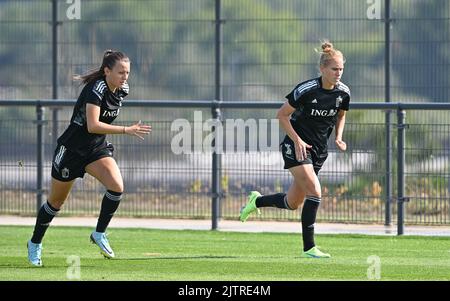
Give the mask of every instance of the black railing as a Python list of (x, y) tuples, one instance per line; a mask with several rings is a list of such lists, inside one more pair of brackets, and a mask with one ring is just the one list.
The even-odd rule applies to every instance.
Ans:
[[(404, 233), (405, 213), (405, 203), (412, 198), (421, 198), (417, 195), (408, 195), (406, 188), (406, 184), (405, 173), (406, 169), (405, 152), (408, 148), (406, 142), (406, 134), (408, 130), (408, 124), (406, 124), (406, 110), (433, 110), (437, 111), (450, 109), (450, 103), (392, 103), (351, 103), (351, 112), (355, 110), (396, 111), (397, 113), (396, 133), (397, 139), (397, 160), (393, 160), (396, 164), (397, 188), (396, 195), (387, 195), (384, 199), (384, 211), (390, 213), (385, 215), (384, 223), (390, 223), (392, 217), (390, 216), (392, 200), (397, 200), (397, 233), (400, 235)], [(239, 195), (239, 191), (224, 191), (224, 182), (228, 181), (230, 176), (241, 172), (250, 174), (250, 178), (255, 174), (254, 179), (251, 179), (245, 183), (251, 183), (257, 188), (259, 174), (250, 167), (246, 170), (244, 162), (237, 168), (233, 169), (228, 167), (226, 176), (222, 164), (222, 158), (220, 154), (211, 157), (211, 164), (206, 164), (201, 167), (194, 166), (181, 171), (182, 173), (188, 170), (194, 170), (197, 168), (200, 174), (210, 173), (211, 177), (210, 187), (206, 188), (208, 181), (208, 175), (203, 183), (197, 182), (198, 186), (202, 186), (210, 197), (211, 201), (211, 208), (212, 229), (216, 229), (219, 221), (221, 217), (226, 218), (231, 216), (227, 210), (220, 209), (224, 206), (223, 202), (224, 195), (233, 196)], [(44, 150), (47, 121), (45, 119), (45, 107), (73, 107), (75, 100), (1, 100), (0, 107), (29, 107), (34, 106), (36, 109), (36, 117), (35, 121), (36, 129), (36, 187), (35, 191), (36, 197), (36, 205), (39, 209), (43, 201), (45, 193), (44, 180), (45, 154)], [(257, 110), (270, 109), (275, 110), (280, 107), (281, 102), (224, 102), (203, 100), (193, 101), (140, 101), (128, 100), (124, 103), (124, 107), (157, 108), (171, 108), (210, 109), (211, 117), (218, 122), (224, 122), (221, 119), (222, 111), (237, 109), (241, 110), (246, 109)], [(443, 191), (435, 193), (433, 197), (438, 198), (441, 202), (444, 197), (442, 215), (443, 213), (443, 219), (437, 223), (444, 224), (448, 223), (448, 215), (445, 208), (448, 208), (448, 192), (449, 184), (446, 183), (448, 176), (444, 174), (439, 177), (443, 179), (446, 187)], [(347, 222), (381, 222), (377, 220), (363, 218), (357, 219), (348, 218), (347, 213), (343, 213), (338, 209), (339, 205), (330, 211), (332, 220)], [(173, 207), (162, 214), (155, 214), (159, 216), (177, 216), (186, 218), (191, 217), (203, 217), (198, 213), (173, 213)], [(345, 199), (358, 198), (358, 193), (354, 194), (355, 196), (348, 192), (344, 192), (340, 197)], [(389, 172), (381, 183), (392, 182), (393, 173)], [(372, 195), (368, 195), (372, 200), (382, 198), (379, 192), (372, 192)], [(336, 178), (340, 172), (336, 166), (336, 170), (328, 171), (328, 174)], [(197, 188), (194, 184), (189, 190), (193, 193), (202, 193), (201, 188)], [(359, 126), (349, 123), (345, 130), (352, 131)], [(286, 188), (286, 181), (281, 179), (280, 189)], [(227, 207), (232, 207), (236, 210), (236, 204), (230, 202)], [(383, 125), (389, 132), (392, 125)], [(165, 145), (166, 153), (168, 149), (167, 141), (160, 144)], [(349, 211), (354, 210), (347, 204), (348, 207), (343, 209)], [(355, 133), (354, 142), (358, 142), (358, 135)], [(2, 157), (7, 161), (7, 154), (2, 154)], [(269, 215), (265, 218), (273, 219), (274, 215)], [(0, 183), (1, 187), (6, 187), (6, 183)], [(211, 170), (209, 172), (205, 171), (205, 166)], [(349, 177), (357, 177), (350, 172)], [(349, 112), (348, 122), (352, 120)], [(273, 180), (268, 180), (264, 179), (264, 182), (270, 182)], [(284, 220), (278, 216), (274, 219)], [(367, 181), (373, 183), (378, 182), (372, 180)], [(328, 195), (334, 194), (329, 190)], [(335, 194), (339, 197), (340, 191)], [(163, 167), (160, 172), (165, 172)], [(275, 169), (281, 169), (278, 165)], [(276, 177), (274, 181), (279, 181)], [(355, 149), (354, 154), (358, 153)], [(169, 177), (168, 182), (172, 181)], [(211, 131), (214, 132), (214, 126)], [(139, 215), (134, 212), (133, 215)]]

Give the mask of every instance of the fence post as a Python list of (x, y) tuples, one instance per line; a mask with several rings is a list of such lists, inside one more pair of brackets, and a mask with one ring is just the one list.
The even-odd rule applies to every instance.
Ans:
[[(58, 99), (58, 26), (63, 23), (58, 21), (58, 0), (52, 0), (52, 20), (51, 24), (52, 28), (52, 99)], [(58, 112), (59, 108), (53, 106), (52, 111), (52, 121), (53, 125), (52, 128), (53, 148), (55, 148), (57, 143), (58, 133)]]
[(43, 203), (43, 170), (44, 150), (43, 131), (43, 127), (45, 123), (44, 113), (44, 109), (40, 102), (41, 101), (37, 101), (36, 107), (37, 121), (36, 120), (37, 128), (37, 180), (36, 195), (37, 215)]
[[(386, 197), (385, 206), (385, 225), (387, 226), (391, 225), (392, 221), (391, 207), (392, 191), (392, 144), (391, 121), (391, 111), (387, 110), (385, 114), (386, 133), (385, 137), (386, 141), (386, 160), (385, 199)], [(391, 70), (390, 69), (390, 32), (391, 20), (390, 16), (391, 10), (390, 0), (385, 0), (385, 22), (384, 26), (385, 32), (385, 102), (391, 102), (390, 79)]]
[(405, 175), (404, 171), (405, 167), (405, 129), (407, 126), (405, 123), (406, 116), (406, 112), (399, 106), (397, 113), (398, 132), (397, 143), (397, 162), (398, 160), (397, 175), (398, 194), (397, 201), (397, 235), (404, 235), (404, 202), (409, 200), (405, 196)]
[(215, 147), (223, 143), (218, 139), (222, 139), (221, 135), (217, 135), (218, 131), (217, 131), (216, 127), (221, 121), (221, 113), (220, 108), (218, 102), (214, 102), (212, 109), (212, 115), (214, 120), (214, 124), (212, 130), (215, 134), (215, 138), (212, 142), (212, 193), (212, 230), (216, 230), (218, 227), (218, 223), (220, 212), (221, 186), (221, 155)]
[[(219, 124), (216, 122), (221, 122), (221, 114), (219, 104), (222, 99), (221, 74), (221, 51), (222, 33), (221, 28), (222, 24), (221, 13), (221, 0), (216, 0), (215, 3), (215, 100), (212, 107), (212, 114), (215, 124)], [(213, 141), (212, 166), (212, 230), (216, 230), (218, 227), (218, 221), (220, 214), (221, 183), (221, 155), (216, 152), (215, 144), (217, 146), (217, 134), (216, 137)], [(213, 126), (213, 132), (216, 131), (215, 126)]]

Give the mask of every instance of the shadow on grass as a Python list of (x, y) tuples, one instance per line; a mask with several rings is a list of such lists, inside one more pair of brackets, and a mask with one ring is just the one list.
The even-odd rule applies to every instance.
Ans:
[(197, 256), (157, 256), (147, 257), (127, 258), (116, 258), (112, 260), (115, 261), (120, 261), (139, 260), (173, 260), (194, 259), (229, 259), (244, 258), (241, 256), (214, 256), (204, 255), (201, 255)]
[[(69, 266), (67, 265), (45, 264), (41, 267), (32, 266), (31, 264), (11, 265), (4, 265), (0, 264), (0, 268), (9, 269), (26, 269), (39, 270), (44, 269), (42, 270), (55, 269), (68, 268)], [(98, 266), (94, 266), (82, 265), (82, 268), (98, 268)]]
[[(115, 258), (111, 260), (113, 261), (144, 260), (180, 260), (201, 259), (243, 259), (247, 260), (250, 259), (255, 258), (257, 257), (249, 256), (225, 256), (205, 255), (199, 255), (195, 256), (161, 256), (141, 257), (119, 258)], [(278, 259), (283, 258), (285, 257), (273, 256), (259, 256), (256, 258), (260, 259)]]

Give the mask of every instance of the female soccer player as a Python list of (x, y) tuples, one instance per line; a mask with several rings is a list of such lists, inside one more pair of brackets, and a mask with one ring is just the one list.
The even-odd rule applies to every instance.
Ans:
[(99, 246), (102, 254), (107, 258), (111, 258), (115, 256), (105, 235), (105, 231), (122, 198), (122, 194), (124, 189), (123, 180), (117, 164), (113, 157), (113, 145), (106, 140), (106, 134), (126, 134), (135, 136), (141, 139), (151, 131), (151, 126), (142, 124), (140, 121), (130, 126), (111, 125), (119, 114), (123, 98), (128, 95), (129, 89), (127, 81), (130, 71), (130, 60), (123, 52), (108, 50), (104, 54), (102, 66), (97, 70), (77, 78), (85, 85), (75, 105), (70, 124), (63, 134), (57, 140), (58, 144), (54, 153), (51, 176), (51, 187), (47, 202), (39, 210), (32, 237), (27, 243), (29, 262), (35, 266), (41, 266), (42, 239), (53, 218), (58, 212), (69, 194), (76, 178), (83, 178), (86, 172), (100, 181), (106, 187), (106, 192), (103, 198), (97, 225), (90, 237), (91, 241)]
[(289, 170), (294, 179), (287, 193), (280, 193), (262, 196), (258, 191), (252, 191), (249, 196), (247, 204), (241, 209), (240, 220), (244, 223), (252, 212), (259, 212), (259, 207), (274, 207), (291, 210), (296, 210), (304, 202), (301, 216), (303, 243), (303, 250), (302, 257), (321, 258), (327, 258), (332, 256), (319, 250), (314, 244), (314, 225), (318, 208), (321, 201), (321, 186), (318, 178), (318, 174), (327, 157), (327, 140), (336, 126), (336, 133), (335, 142), (339, 150), (345, 151), (347, 146), (342, 138), (345, 122), (345, 115), (349, 108), (350, 94), (349, 88), (340, 81), (343, 73), (345, 59), (341, 51), (335, 49), (330, 42), (324, 42), (321, 47), (319, 66), (321, 76), (300, 83), (286, 96), (287, 100), (278, 111), (277, 116), (282, 127), (287, 134), (280, 146), (285, 165), (284, 168)]

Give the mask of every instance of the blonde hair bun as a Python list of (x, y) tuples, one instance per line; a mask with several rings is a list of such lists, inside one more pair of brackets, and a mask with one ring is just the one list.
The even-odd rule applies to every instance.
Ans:
[(332, 60), (337, 57), (341, 57), (342, 58), (344, 63), (345, 63), (345, 58), (342, 53), (342, 52), (337, 49), (335, 49), (333, 45), (330, 41), (326, 40), (324, 40), (321, 45), (321, 52), (317, 49), (315, 49), (316, 52), (320, 54), (319, 65), (320, 66), (327, 66), (331, 60)]
[(321, 46), (322, 50), (322, 52), (327, 53), (331, 52), (332, 51), (334, 47), (333, 48), (333, 44), (328, 41), (324, 41), (326, 42), (323, 42)]

